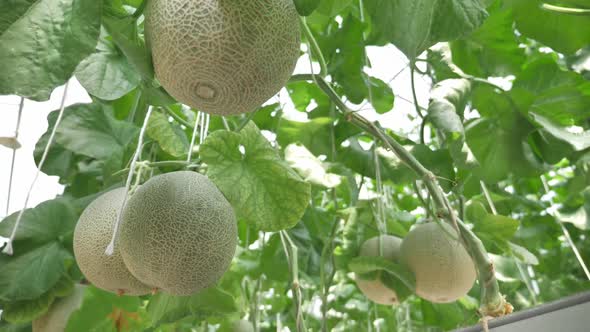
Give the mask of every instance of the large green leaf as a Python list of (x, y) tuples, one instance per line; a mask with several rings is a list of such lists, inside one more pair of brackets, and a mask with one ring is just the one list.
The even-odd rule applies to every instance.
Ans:
[(506, 0), (505, 5), (513, 10), (517, 28), (522, 33), (543, 43), (559, 52), (570, 54), (587, 45), (590, 44), (590, 16), (577, 16), (560, 13), (552, 12), (541, 9), (541, 4), (548, 1), (536, 0)]
[(2, 315), (3, 319), (12, 323), (29, 322), (43, 315), (50, 307), (56, 298), (68, 296), (74, 291), (75, 287), (73, 282), (68, 276), (64, 276), (48, 291), (41, 295), (40, 297), (28, 300), (22, 300), (3, 303), (0, 300), (0, 306), (3, 310)]
[(88, 0), (38, 0), (30, 1), (3, 1), (0, 6), (0, 59), (0, 94), (16, 94), (35, 100), (46, 100), (54, 88), (63, 84), (71, 77), (77, 65), (93, 51), (97, 43), (100, 27), (102, 1)]
[[(54, 241), (58, 241), (63, 237), (70, 236), (73, 232), (78, 216), (74, 208), (69, 200), (59, 198), (41, 203), (37, 207), (28, 209), (23, 214), (18, 229), (14, 239), (17, 246), (20, 241), (37, 244), (45, 244)], [(9, 237), (16, 221), (19, 211), (3, 219), (0, 225), (0, 236)]]
[(582, 192), (583, 201), (583, 205), (573, 211), (567, 212), (559, 212), (556, 217), (558, 219), (562, 222), (570, 223), (582, 230), (586, 230), (590, 229), (590, 186)]
[(113, 332), (120, 331), (122, 324), (129, 330), (138, 330), (137, 326), (142, 324), (141, 318), (137, 312), (139, 310), (140, 300), (138, 297), (124, 296), (120, 296), (89, 286), (85, 291), (83, 303), (80, 309), (72, 313), (66, 327), (65, 332), (77, 332), (81, 331), (98, 332)]
[(519, 46), (513, 26), (513, 17), (509, 10), (502, 10), (495, 8), (488, 19), (476, 30), (471, 35), (466, 38), (455, 41), (451, 43), (453, 63), (458, 66), (466, 73), (480, 77), (499, 76), (503, 76), (518, 73), (521, 66), (526, 60), (524, 49)]
[(546, 131), (554, 137), (571, 146), (574, 150), (579, 151), (584, 150), (590, 147), (590, 131), (585, 131), (581, 133), (575, 133), (570, 131), (566, 128), (558, 125), (554, 123), (546, 118), (540, 115), (530, 112), (529, 115), (534, 121)]
[(176, 124), (172, 123), (168, 120), (168, 116), (160, 112), (154, 112), (151, 116), (145, 133), (151, 138), (158, 142), (162, 150), (175, 157), (181, 157), (187, 154), (189, 143), (187, 137), (181, 129)]
[(514, 82), (514, 88), (517, 92), (522, 93), (529, 99), (530, 106), (528, 108), (528, 112), (533, 112), (559, 124), (566, 126), (575, 124), (590, 117), (590, 83), (580, 75), (570, 71), (566, 71), (559, 67), (553, 58), (549, 57), (541, 57), (525, 66)]
[(318, 6), (321, 2), (321, 0), (294, 0), (295, 6), (298, 12), (301, 16), (307, 16), (313, 13), (313, 12)]
[(190, 316), (204, 317), (211, 316), (221, 316), (233, 313), (237, 311), (237, 307), (234, 298), (228, 293), (216, 287), (210, 287), (191, 296), (176, 296), (165, 294), (158, 294), (152, 297), (147, 308), (147, 312), (151, 319), (151, 326), (158, 326), (162, 324), (175, 322)]
[(104, 35), (101, 37), (94, 53), (82, 61), (78, 66), (75, 73), (76, 77), (89, 94), (105, 100), (115, 100), (125, 95), (134, 89), (141, 82), (141, 77), (137, 71), (130, 65), (125, 55)]
[(199, 317), (216, 316), (220, 316), (230, 314), (238, 311), (238, 308), (233, 297), (228, 293), (216, 287), (212, 287), (204, 290), (190, 297), (189, 305), (191, 312)]
[(18, 254), (18, 247), (15, 248), (16, 256), (0, 255), (0, 265), (2, 268), (0, 271), (0, 300), (7, 301), (25, 300), (38, 298), (54, 286), (65, 272), (64, 260), (73, 258), (71, 254), (58, 243), (54, 242), (49, 243), (22, 254)]
[(174, 322), (190, 315), (191, 313), (189, 305), (191, 298), (190, 296), (176, 296), (160, 293), (151, 298), (147, 308), (147, 312), (151, 319), (151, 325), (154, 326), (161, 324)]
[(299, 221), (309, 203), (310, 195), (310, 185), (302, 180), (279, 156), (277, 152), (270, 144), (253, 123), (249, 123), (240, 133), (225, 131), (217, 131), (211, 134), (202, 145), (200, 153), (203, 161), (209, 165), (208, 175), (226, 196), (234, 208), (238, 216), (262, 230), (269, 231), (276, 231), (292, 227)]
[(466, 127), (466, 135), (467, 143), (477, 160), (480, 166), (476, 171), (479, 176), (488, 182), (496, 182), (505, 178), (511, 173), (521, 176), (539, 176), (544, 167), (534, 154), (531, 147), (527, 142), (528, 136), (535, 128), (526, 119), (517, 112), (516, 105), (505, 95), (498, 94), (489, 88), (478, 88), (474, 93), (474, 105), (483, 117), (469, 123)]
[(123, 153), (128, 147), (137, 137), (138, 129), (128, 122), (116, 120), (113, 115), (113, 113), (109, 108), (98, 103), (84, 104), (70, 106), (64, 112), (62, 121), (56, 132), (55, 141), (60, 145), (66, 149), (73, 152), (97, 159), (107, 160), (115, 156), (122, 157)]
[(450, 0), (446, 1), (438, 0), (366, 0), (365, 4), (372, 19), (375, 32), (380, 38), (391, 42), (404, 52), (409, 59), (414, 59), (429, 47), (440, 41), (450, 41), (465, 36), (481, 25), (487, 16), (484, 5), (478, 0)]
[(377, 78), (373, 77), (367, 77), (368, 91), (368, 99), (371, 103), (377, 113), (382, 114), (391, 111), (394, 105), (394, 101), (395, 97), (391, 87), (385, 82)]
[(461, 117), (468, 96), (470, 92), (471, 86), (470, 82), (464, 79), (448, 79), (437, 83), (431, 92), (431, 98), (428, 109), (428, 118), (435, 127), (440, 130), (443, 139), (456, 163), (461, 167), (468, 167), (476, 162), (469, 148), (465, 143), (465, 131)]

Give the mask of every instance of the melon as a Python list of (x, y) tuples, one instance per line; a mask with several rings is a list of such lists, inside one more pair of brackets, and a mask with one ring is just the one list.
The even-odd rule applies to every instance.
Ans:
[(32, 323), (32, 332), (63, 332), (65, 329), (72, 313), (80, 308), (83, 302), (84, 294), (86, 287), (82, 285), (75, 285), (74, 291), (67, 297), (57, 299), (51, 306), (47, 312), (42, 316), (36, 319)]
[(253, 111), (278, 92), (290, 78), (300, 53), (300, 32), (298, 15), (292, 0), (150, 0), (146, 12), (146, 36), (152, 55), (156, 78), (169, 94), (180, 102), (210, 114), (229, 115)]
[(247, 320), (242, 319), (234, 322), (232, 326), (232, 331), (235, 332), (255, 332), (255, 330), (252, 324), (252, 323)]
[[(381, 235), (367, 240), (363, 243), (360, 249), (360, 256), (366, 256), (373, 257), (380, 256), (392, 261), (398, 262), (400, 255), (400, 248), (402, 241), (400, 238), (389, 235)], [(358, 287), (367, 298), (376, 303), (386, 305), (393, 305), (399, 303), (397, 295), (395, 291), (386, 286), (382, 279), (381, 272), (377, 272), (375, 279), (367, 280), (356, 277), (356, 282)]]
[(436, 303), (442, 303), (453, 302), (467, 294), (474, 284), (476, 277), (476, 271), (470, 256), (463, 246), (457, 233), (453, 227), (446, 223), (430, 223), (416, 225), (403, 240), (401, 247), (401, 254), (402, 260), (416, 276), (416, 294), (424, 299)]
[(174, 295), (188, 295), (193, 294), (216, 283), (226, 271), (232, 260), (237, 246), (237, 225), (233, 210), (230, 204), (216, 186), (205, 176), (195, 172), (180, 171), (154, 176), (140, 187), (129, 200), (124, 212), (119, 241), (120, 248), (125, 264), (136, 278), (165, 292)]
[(81, 215), (74, 231), (73, 246), (75, 256), (78, 266), (89, 282), (97, 287), (112, 293), (131, 295), (142, 295), (150, 293), (150, 287), (142, 283), (131, 274), (126, 267), (117, 245), (112, 256), (105, 255), (105, 250), (112, 238), (113, 228), (126, 193), (125, 188), (117, 188), (103, 194), (88, 205)]

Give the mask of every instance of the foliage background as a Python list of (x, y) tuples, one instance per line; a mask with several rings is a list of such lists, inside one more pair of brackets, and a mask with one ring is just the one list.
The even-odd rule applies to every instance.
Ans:
[[(377, 122), (400, 111), (399, 93), (371, 74), (380, 70), (367, 61), (366, 47), (393, 44), (435, 84), (428, 104), (405, 116), (421, 126), (405, 131), (384, 129), (433, 172), (461, 217), (472, 226), (494, 259), (501, 290), (518, 310), (588, 289), (588, 282), (564, 234), (564, 228), (586, 260), (590, 252), (587, 240), (590, 214), (590, 17), (542, 10), (538, 1), (338, 0), (300, 1), (298, 6), (317, 42), (326, 61), (327, 78), (344, 104)], [(311, 81), (293, 81), (286, 86), (287, 93), (299, 113), (296, 119), (284, 116), (280, 103), (269, 103), (251, 116), (228, 117), (229, 131), (219, 117), (212, 117), (208, 136), (191, 163), (214, 180), (231, 202), (239, 216), (240, 247), (231, 268), (216, 288), (184, 299), (161, 294), (137, 298), (116, 296), (88, 287), (83, 306), (69, 321), (67, 331), (117, 330), (113, 320), (132, 331), (181, 331), (196, 327), (226, 327), (240, 317), (248, 317), (261, 330), (277, 330), (277, 323), (296, 331), (298, 305), (292, 290), (292, 278), (278, 230), (285, 229), (299, 250), (298, 261), (305, 323), (311, 330), (445, 330), (476, 323), (479, 303), (478, 285), (464, 298), (452, 304), (433, 304), (412, 296), (395, 308), (371, 304), (356, 288), (348, 264), (362, 241), (383, 231), (403, 237), (414, 223), (428, 219), (430, 207), (423, 182), (397, 158), (337, 112), (337, 102)], [(196, 112), (175, 103), (155, 82), (143, 39), (142, 18), (133, 16), (142, 1), (107, 0), (103, 1), (39, 0), (2, 2), (0, 10), (0, 94), (15, 94), (34, 100), (47, 100), (51, 91), (74, 75), (93, 98), (91, 104), (68, 106), (42, 172), (58, 176), (65, 187), (64, 195), (26, 211), (14, 244), (15, 256), (0, 255), (0, 307), (4, 311), (0, 329), (8, 331), (28, 331), (31, 320), (46, 311), (55, 299), (67, 295), (82, 277), (73, 259), (70, 234), (81, 211), (99, 193), (122, 184), (148, 104), (158, 106), (150, 119), (143, 159), (150, 162), (155, 173), (183, 169)], [(9, 237), (16, 214), (0, 222), (0, 235)], [(34, 157), (39, 161), (50, 131), (39, 140)], [(567, 0), (551, 4), (583, 7), (583, 1)], [(485, 183), (497, 215), (483, 193), (481, 183)], [(59, 112), (52, 112), (47, 119), (51, 130)], [(551, 189), (546, 193), (540, 176), (544, 176)], [(321, 59), (313, 53), (316, 70)], [(266, 194), (280, 199), (264, 200)]]

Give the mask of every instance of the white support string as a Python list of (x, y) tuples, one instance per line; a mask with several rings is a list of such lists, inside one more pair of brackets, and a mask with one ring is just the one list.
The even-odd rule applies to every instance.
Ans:
[(65, 108), (65, 102), (67, 95), (69, 86), (69, 82), (70, 81), (66, 82), (63, 94), (57, 119), (51, 132), (50, 136), (46, 145), (44, 149), (43, 154), (32, 182), (27, 193), (24, 204), (23, 208), (19, 212), (10, 237), (5, 247), (2, 252), (8, 255), (13, 255), (13, 242), (24, 213), (27, 207), (32, 191), (41, 171), (46, 160), (47, 156), (52, 144), (58, 127), (62, 119)]
[(128, 175), (126, 183), (126, 193), (120, 208), (118, 212), (117, 219), (114, 226), (111, 240), (105, 251), (105, 255), (111, 256), (114, 252), (115, 244), (118, 234), (119, 227), (122, 219), (122, 215), (128, 199), (129, 193), (130, 188), (133, 176), (143, 145), (143, 141), (145, 133), (153, 108), (152, 106), (149, 106), (147, 113), (146, 113), (143, 125), (140, 131), (136, 150), (133, 156)]
[(195, 142), (197, 130), (202, 114), (200, 111), (197, 111), (196, 119), (195, 122), (191, 138), (189, 149), (187, 156), (187, 163), (190, 163)]
[(203, 115), (201, 119), (201, 126), (199, 138), (199, 144), (202, 144), (206, 138), (210, 121), (210, 115), (205, 113), (203, 113)]
[[(577, 259), (579, 264), (582, 268), (588, 280), (590, 281), (590, 272), (587, 266), (573, 241), (569, 232), (562, 222), (558, 216), (553, 215), (553, 213), (549, 212), (554, 218), (561, 228), (562, 231), (573, 252)], [(548, 194), (550, 194), (550, 188), (545, 177), (542, 174), (541, 178), (545, 192)], [(553, 198), (550, 196), (549, 201), (552, 207), (554, 204)]]
[[(14, 168), (16, 156), (16, 148), (14, 148), (12, 152), (12, 156), (11, 163), (9, 179), (8, 188), (6, 207), (5, 216), (8, 216), (10, 209), (9, 211), (12, 189), (13, 178), (14, 172)], [(25, 98), (21, 96), (17, 118), (17, 120), (14, 137), (18, 141), (22, 112), (24, 108), (24, 104)]]
[(376, 190), (378, 195), (377, 202), (377, 227), (379, 232), (378, 243), (379, 251), (379, 255), (382, 256), (383, 254), (383, 244), (381, 240), (381, 235), (387, 234), (387, 228), (384, 207), (384, 197), (382, 180), (381, 175), (380, 164), (377, 151), (376, 143), (373, 147), (373, 152), (375, 172), (376, 182)]

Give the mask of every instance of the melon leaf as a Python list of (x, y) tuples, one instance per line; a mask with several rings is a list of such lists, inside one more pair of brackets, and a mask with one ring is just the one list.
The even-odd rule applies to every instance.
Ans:
[(59, 1), (45, 0), (35, 1), (1, 1), (0, 6), (0, 75), (0, 95), (15, 94), (38, 101), (47, 100), (54, 88), (63, 84), (71, 77), (77, 65), (94, 50), (99, 36), (102, 1), (88, 0), (77, 1), (71, 0)]
[(256, 125), (251, 122), (238, 133), (227, 131), (217, 131), (211, 134), (202, 145), (200, 153), (202, 160), (209, 166), (207, 175), (219, 188), (233, 206), (238, 217), (264, 231), (276, 231), (293, 227), (303, 215), (310, 199), (310, 184), (302, 180), (300, 176), (281, 159), (277, 152), (260, 132)]
[(459, 0), (446, 1), (428, 0), (411, 1), (405, 0), (368, 0), (365, 4), (373, 22), (374, 38), (391, 42), (404, 52), (409, 59), (414, 59), (426, 49), (439, 41), (447, 41), (457, 39), (466, 35), (480, 26), (487, 16), (484, 5), (478, 0), (471, 0), (467, 1)]
[(140, 304), (140, 297), (122, 296), (118, 296), (91, 286), (86, 288), (83, 303), (80, 309), (72, 313), (66, 327), (65, 332), (91, 331), (116, 331), (116, 323), (126, 327), (127, 330), (135, 330), (131, 327), (134, 327), (145, 322), (138, 312)]
[[(21, 300), (34, 299), (39, 297), (53, 287), (65, 273), (65, 267), (64, 260), (74, 258), (60, 243), (54, 242), (50, 243), (32, 250), (23, 254), (12, 256), (0, 255), (0, 265), (2, 269), (0, 273), (0, 300), (5, 301), (16, 301)], [(15, 252), (18, 252), (18, 246), (15, 246)]]
[(177, 296), (161, 293), (159, 293), (152, 297), (147, 308), (147, 312), (151, 318), (151, 326), (157, 326), (161, 324), (174, 322), (189, 316), (191, 313), (189, 306), (191, 296)]
[(125, 56), (114, 44), (114, 43), (106, 38), (104, 30), (94, 53), (80, 63), (77, 68), (75, 73), (76, 77), (89, 94), (105, 100), (114, 100), (120, 98), (134, 89), (141, 82), (141, 77)]
[(298, 12), (301, 16), (308, 16), (312, 14), (319, 5), (321, 2), (321, 0), (294, 0), (295, 6)]
[(149, 137), (157, 141), (161, 148), (167, 153), (175, 157), (181, 157), (186, 155), (189, 145), (186, 135), (174, 124), (168, 121), (168, 116), (167, 116), (160, 112), (154, 112), (151, 116), (146, 132)]

